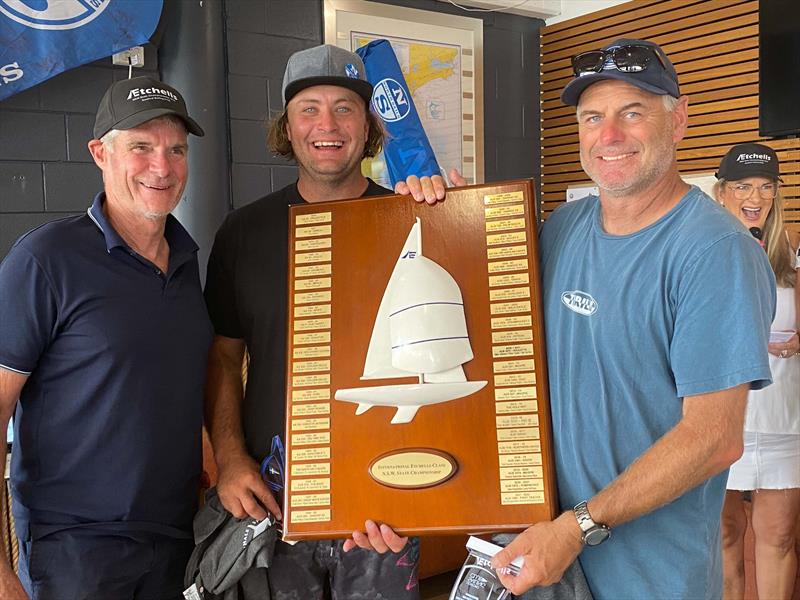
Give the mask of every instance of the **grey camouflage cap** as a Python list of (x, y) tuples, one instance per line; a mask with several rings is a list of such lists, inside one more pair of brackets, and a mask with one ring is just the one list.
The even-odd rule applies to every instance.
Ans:
[(285, 103), (289, 102), (293, 96), (305, 88), (317, 85), (335, 85), (350, 89), (358, 94), (368, 104), (372, 94), (373, 87), (366, 79), (365, 67), (360, 57), (356, 54), (336, 46), (326, 44), (297, 52), (289, 58), (283, 80), (282, 93)]

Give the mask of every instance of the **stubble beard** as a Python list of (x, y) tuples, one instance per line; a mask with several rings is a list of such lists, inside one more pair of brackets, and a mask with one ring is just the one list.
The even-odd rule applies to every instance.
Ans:
[(145, 210), (140, 213), (146, 219), (154, 221), (158, 221), (163, 220), (175, 210), (182, 200), (184, 190), (182, 189), (180, 194), (171, 204), (170, 208), (166, 210)]
[(594, 169), (588, 167), (582, 151), (580, 157), (582, 167), (592, 180), (604, 193), (608, 197), (625, 197), (638, 194), (649, 188), (668, 172), (675, 158), (675, 147), (672, 141), (672, 132), (671, 127), (666, 127), (651, 150), (654, 158), (651, 162), (622, 180), (615, 183), (603, 181), (598, 173), (593, 173)]

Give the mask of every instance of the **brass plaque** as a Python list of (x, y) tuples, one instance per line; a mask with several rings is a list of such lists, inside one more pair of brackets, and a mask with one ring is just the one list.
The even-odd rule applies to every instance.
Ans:
[(377, 458), (369, 467), (370, 474), (375, 481), (383, 485), (400, 489), (418, 489), (435, 486), (445, 482), (456, 473), (458, 466), (454, 458), (443, 452), (429, 449), (407, 449), (390, 452)]

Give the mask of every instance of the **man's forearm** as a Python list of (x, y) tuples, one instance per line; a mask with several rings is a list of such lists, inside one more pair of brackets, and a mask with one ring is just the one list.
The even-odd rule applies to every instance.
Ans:
[(589, 510), (594, 520), (614, 527), (648, 513), (666, 504), (726, 468), (736, 460), (741, 453), (741, 443), (747, 392), (747, 386), (741, 386), (705, 396), (704, 405), (696, 414), (687, 415), (643, 454), (618, 477), (589, 501)]
[(222, 351), (215, 343), (210, 353), (207, 377), (205, 412), (206, 427), (209, 433), (217, 462), (224, 462), (229, 457), (246, 454), (246, 450), (241, 421), (241, 410), (244, 388), (242, 378), (242, 367), (243, 351), (241, 357)]

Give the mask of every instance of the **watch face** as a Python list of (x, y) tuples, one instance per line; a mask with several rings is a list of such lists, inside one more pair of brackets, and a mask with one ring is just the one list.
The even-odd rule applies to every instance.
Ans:
[(610, 537), (610, 532), (608, 528), (597, 526), (584, 534), (584, 539), (587, 546), (594, 546), (598, 545)]

